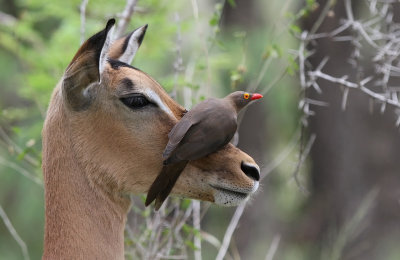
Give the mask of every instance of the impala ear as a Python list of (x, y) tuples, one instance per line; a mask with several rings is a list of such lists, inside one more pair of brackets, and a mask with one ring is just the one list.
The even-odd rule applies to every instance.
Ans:
[(148, 26), (147, 24), (138, 28), (129, 34), (115, 41), (112, 45), (109, 55), (110, 58), (115, 59), (128, 64), (132, 64), (131, 63), (136, 53), (142, 42)]
[(105, 65), (111, 44), (112, 30), (115, 23), (115, 19), (110, 19), (104, 29), (91, 37), (82, 45), (68, 66), (64, 75), (62, 84), (63, 94), (68, 104), (75, 110), (83, 110), (89, 106), (93, 97), (93, 93), (90, 94), (87, 87), (93, 83), (97, 83), (100, 82), (102, 72), (104, 71)]

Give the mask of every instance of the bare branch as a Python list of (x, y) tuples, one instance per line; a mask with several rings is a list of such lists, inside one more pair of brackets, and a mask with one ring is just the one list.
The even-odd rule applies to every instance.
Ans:
[(200, 231), (201, 236), (203, 239), (205, 241), (212, 245), (216, 248), (219, 249), (221, 246), (222, 245), (220, 241), (213, 235), (204, 231)]
[(319, 259), (341, 259), (345, 246), (352, 242), (355, 239), (364, 231), (368, 224), (368, 215), (373, 207), (375, 206), (379, 192), (378, 188), (372, 188), (363, 199), (357, 208), (354, 209), (353, 215), (348, 218), (344, 224), (338, 231), (334, 241), (325, 248), (322, 249), (322, 255)]
[(284, 151), (280, 152), (270, 163), (269, 162), (265, 168), (262, 168), (261, 172), (262, 174), (261, 179), (265, 178), (267, 176), (283, 162), (290, 154), (294, 149), (298, 143), (299, 141), (300, 134), (300, 130), (298, 129), (293, 136), (290, 141), (283, 150)]
[(8, 26), (12, 26), (17, 23), (17, 18), (15, 18), (15, 17), (11, 15), (0, 11), (0, 24), (2, 24)]
[(345, 8), (348, 20), (350, 21), (348, 22), (354, 22), (354, 18), (351, 6), (351, 1), (347, 0), (345, 0)]
[(278, 248), (280, 242), (281, 236), (282, 235), (278, 234), (274, 236), (273, 240), (269, 249), (266, 256), (265, 260), (273, 260), (273, 258)]
[(183, 64), (182, 53), (182, 42), (181, 29), (181, 25), (179, 13), (175, 13), (175, 22), (177, 25), (175, 49), (176, 51), (176, 56), (175, 60), (173, 64), (174, 70), (174, 79), (173, 94), (176, 95), (176, 93), (178, 86), (178, 77), (180, 73), (184, 70)]
[[(196, 230), (200, 231), (200, 201), (196, 200), (195, 200), (192, 201), (193, 209), (193, 226)], [(195, 235), (194, 238), (194, 243), (195, 249), (194, 256), (195, 260), (200, 260), (202, 259), (201, 250), (201, 237), (197, 235)]]
[(325, 18), (326, 18), (330, 8), (334, 4), (335, 0), (330, 0), (328, 1), (327, 1), (317, 20), (316, 21), (310, 31), (311, 36), (312, 35), (317, 32), (317, 31), (321, 25)]
[(127, 0), (126, 3), (126, 5), (117, 25), (114, 35), (114, 39), (120, 38), (125, 32), (130, 21), (136, 6), (137, 0)]
[(85, 40), (85, 36), (86, 18), (86, 8), (89, 1), (90, 0), (82, 0), (82, 2), (80, 6), (80, 11), (81, 27), (80, 31), (81, 37), (80, 42), (82, 45)]
[(316, 138), (316, 134), (312, 134), (309, 140), (305, 146), (304, 147), (302, 141), (304, 133), (304, 128), (302, 128), (301, 139), (300, 145), (299, 156), (293, 176), (297, 185), (302, 192), (306, 194), (309, 194), (309, 192), (301, 183), (298, 177), (301, 167), (304, 163), (307, 157)]
[(232, 236), (237, 226), (246, 205), (246, 201), (237, 207), (235, 212), (225, 233), (223, 240), (222, 245), (217, 255), (216, 260), (223, 260), (223, 259), (227, 252)]
[[(4, 140), (6, 145), (10, 146), (10, 148), (14, 150), (19, 154), (23, 153), (23, 149), (16, 144), (1, 126), (0, 128), (0, 138), (1, 136)], [(40, 165), (40, 161), (34, 158), (28, 154), (26, 154), (23, 159), (34, 166), (35, 167), (41, 166)]]
[(43, 183), (41, 179), (37, 177), (32, 174), (27, 170), (19, 165), (9, 161), (2, 157), (0, 157), (0, 164), (1, 164), (12, 169), (16, 171), (22, 175), (40, 186), (44, 187), (43, 186)]
[(30, 260), (29, 255), (27, 247), (25, 243), (18, 234), (10, 221), (7, 215), (1, 206), (0, 204), (0, 216), (2, 219), (6, 227), (16, 242), (17, 242), (21, 249), (23, 256), (25, 260)]
[(301, 35), (301, 40), (299, 49), (298, 53), (299, 61), (300, 79), (300, 84), (302, 89), (305, 89), (307, 85), (306, 86), (305, 71), (305, 59), (304, 55), (306, 42), (305, 40), (307, 37), (307, 33), (305, 30)]
[(342, 107), (342, 111), (345, 111), (347, 103), (349, 91), (349, 88), (345, 88), (343, 94), (342, 102), (341, 107)]
[(266, 95), (273, 87), (277, 85), (277, 84), (287, 73), (287, 66), (289, 65), (286, 65), (281, 71), (281, 73), (276, 76), (274, 80), (273, 80), (266, 86), (264, 86), (263, 90), (261, 92), (262, 95)]

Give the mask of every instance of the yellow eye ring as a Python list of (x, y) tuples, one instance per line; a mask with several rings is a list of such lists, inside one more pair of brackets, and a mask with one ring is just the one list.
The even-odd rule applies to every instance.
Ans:
[(249, 93), (245, 93), (244, 96), (245, 99), (249, 99), (249, 95), (250, 97)]

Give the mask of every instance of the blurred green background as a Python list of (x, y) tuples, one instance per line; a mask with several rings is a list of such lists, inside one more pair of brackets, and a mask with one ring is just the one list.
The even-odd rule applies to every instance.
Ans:
[[(390, 115), (369, 114), (367, 109), (362, 108), (365, 100), (356, 95), (346, 111), (340, 111), (340, 91), (338, 87), (317, 98), (331, 102), (330, 108), (320, 108), (304, 134), (317, 133), (317, 140), (309, 158), (299, 172), (300, 180), (310, 193), (305, 194), (296, 184), (293, 175), (298, 159), (301, 111), (297, 108), (300, 93), (297, 58), (293, 50), (299, 50), (299, 40), (294, 36), (311, 27), (326, 1), (235, 0), (221, 1), (213, 0), (195, 1), (139, 0), (128, 30), (149, 24), (143, 44), (135, 58), (133, 65), (148, 73), (187, 108), (209, 96), (221, 97), (236, 89), (247, 89), (265, 94), (265, 99), (250, 107), (241, 120), (239, 147), (254, 157), (267, 177), (263, 179), (260, 190), (246, 208), (230, 247), (230, 255), (235, 259), (264, 259), (274, 238), (280, 238), (280, 243), (274, 259), (399, 259), (400, 253), (396, 243), (400, 237), (399, 173), (400, 169), (395, 159), (400, 148), (398, 132)], [(18, 233), (27, 246), (31, 259), (40, 259), (43, 245), (44, 205), (41, 165), (41, 130), (51, 92), (80, 45), (83, 35), (85, 39), (103, 28), (106, 20), (112, 17), (119, 18), (125, 6), (125, 1), (106, 1), (90, 0), (86, 8), (84, 33), (81, 32), (80, 1), (0, 0), (0, 204)], [(234, 209), (211, 206), (202, 223), (202, 229), (221, 240)], [(0, 220), (0, 259), (23, 259), (21, 249), (4, 224)], [(342, 1), (331, 1), (333, 16), (321, 28), (332, 23), (338, 24), (344, 12)], [(213, 259), (218, 252), (214, 247), (203, 242), (203, 259)], [(324, 46), (322, 41), (318, 51), (324, 54), (342, 47)], [(346, 58), (336, 53), (337, 62), (346, 72)], [(372, 137), (383, 138), (370, 145)], [(355, 6), (369, 1), (356, 1)]]

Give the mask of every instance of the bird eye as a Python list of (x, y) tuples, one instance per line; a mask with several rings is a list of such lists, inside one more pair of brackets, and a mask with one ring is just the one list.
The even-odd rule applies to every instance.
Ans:
[(120, 98), (120, 101), (130, 108), (134, 109), (141, 108), (146, 106), (150, 103), (146, 97), (142, 95), (136, 95), (128, 97)]
[(249, 93), (245, 93), (244, 96), (245, 99), (249, 99)]

